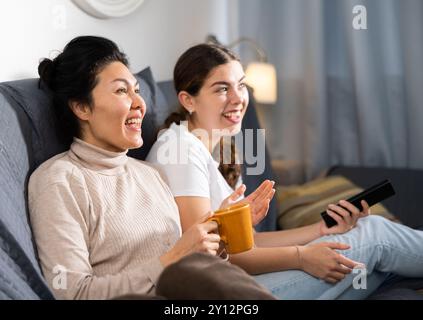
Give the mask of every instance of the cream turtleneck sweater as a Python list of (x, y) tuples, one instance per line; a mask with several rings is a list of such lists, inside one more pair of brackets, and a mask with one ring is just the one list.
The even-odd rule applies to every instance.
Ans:
[(76, 138), (69, 151), (54, 157), (44, 163), (32, 174), (29, 184), (29, 204), (30, 218), (42, 269), (46, 279), (55, 296), (60, 299), (107, 299), (126, 294), (154, 294), (156, 282), (163, 268), (158, 258), (169, 250), (181, 236), (181, 231), (178, 210), (171, 192), (155, 170), (143, 162), (127, 157), (126, 153), (116, 153), (103, 150)]

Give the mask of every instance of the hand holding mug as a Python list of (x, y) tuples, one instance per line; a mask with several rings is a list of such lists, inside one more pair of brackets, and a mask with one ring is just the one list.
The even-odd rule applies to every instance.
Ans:
[(181, 258), (190, 254), (198, 252), (208, 253), (212, 255), (216, 255), (219, 248), (220, 237), (217, 233), (218, 229), (218, 224), (214, 221), (208, 220), (214, 213), (209, 212), (184, 232), (181, 237), (176, 243), (173, 248), (161, 257), (160, 259), (163, 265), (166, 266), (177, 261)]

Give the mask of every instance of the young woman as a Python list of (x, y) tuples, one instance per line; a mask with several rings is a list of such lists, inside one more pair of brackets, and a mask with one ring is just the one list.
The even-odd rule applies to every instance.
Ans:
[[(211, 213), (206, 213), (181, 235), (180, 217), (172, 194), (157, 172), (149, 166), (126, 155), (128, 149), (142, 146), (141, 126), (147, 108), (139, 92), (139, 84), (129, 70), (126, 56), (109, 40), (97, 37), (78, 37), (71, 41), (53, 61), (46, 59), (39, 64), (40, 78), (52, 91), (58, 122), (64, 141), (70, 145), (69, 151), (54, 157), (44, 163), (32, 174), (29, 184), (29, 206), (30, 218), (43, 272), (56, 298), (75, 299), (106, 299), (125, 295), (154, 294), (158, 277), (165, 267), (193, 253), (201, 252), (216, 256), (220, 238), (216, 232), (217, 226), (215, 222), (205, 222)], [(267, 202), (255, 202), (259, 219)], [(259, 190), (255, 193), (260, 200), (263, 193)]]
[[(247, 252), (230, 256), (230, 260), (252, 274), (276, 296), (283, 299), (308, 299), (365, 298), (381, 284), (389, 273), (418, 277), (423, 276), (423, 232), (417, 231), (376, 216), (369, 216), (369, 206), (363, 201), (362, 212), (346, 201), (329, 205), (327, 213), (338, 222), (337, 226), (328, 229), (323, 221), (309, 226), (292, 230), (255, 233), (256, 247)], [(182, 107), (179, 113), (173, 114), (166, 121), (167, 130), (160, 134), (147, 159), (157, 167), (169, 185), (178, 206), (181, 217), (182, 231), (189, 230), (193, 223), (206, 212), (217, 209), (220, 202), (233, 192), (233, 200), (245, 191), (245, 187), (236, 187), (241, 171), (234, 165), (224, 165), (213, 160), (212, 153), (225, 135), (233, 135), (239, 132), (249, 99), (245, 81), (245, 75), (238, 58), (229, 50), (218, 45), (201, 44), (188, 49), (179, 59), (174, 70), (174, 84)], [(187, 150), (186, 157), (170, 155), (171, 150)], [(359, 285), (358, 279), (365, 279), (367, 284)], [(356, 267), (363, 268), (353, 272)], [(177, 145), (179, 149), (170, 148)]]

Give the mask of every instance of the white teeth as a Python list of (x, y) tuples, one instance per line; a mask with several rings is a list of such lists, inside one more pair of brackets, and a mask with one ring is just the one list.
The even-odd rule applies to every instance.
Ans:
[(224, 113), (223, 116), (227, 118), (238, 117), (241, 115), (241, 111), (234, 111), (236, 112), (232, 112)]
[(133, 118), (135, 119), (130, 119), (125, 122), (126, 125), (135, 124), (141, 124), (142, 120), (141, 118)]

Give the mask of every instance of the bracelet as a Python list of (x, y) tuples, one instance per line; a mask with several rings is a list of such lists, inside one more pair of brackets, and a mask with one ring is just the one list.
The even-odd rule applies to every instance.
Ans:
[(217, 255), (224, 261), (229, 261), (229, 252), (228, 254), (225, 248), (223, 248), (223, 250)]
[(302, 269), (302, 261), (300, 251), (298, 246), (295, 246), (297, 252), (299, 267), (299, 269)]

